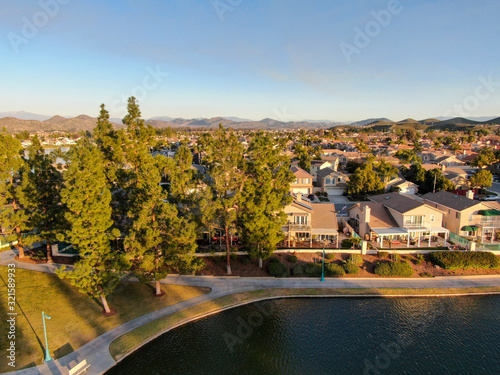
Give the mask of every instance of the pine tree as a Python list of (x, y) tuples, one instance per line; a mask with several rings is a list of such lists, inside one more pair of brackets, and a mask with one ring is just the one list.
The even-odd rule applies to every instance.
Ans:
[(248, 178), (243, 189), (238, 223), (240, 227), (243, 244), (250, 249), (250, 254), (259, 258), (259, 266), (262, 267), (262, 259), (266, 259), (276, 250), (276, 246), (283, 238), (282, 226), (286, 223), (286, 217), (283, 211), (286, 204), (290, 203), (292, 197), (288, 194), (290, 189), (290, 183), (294, 180), (294, 176), (290, 169), (289, 159), (282, 153), (283, 149), (276, 144), (269, 135), (258, 133), (252, 140), (249, 146), (248, 153), (247, 173)]
[(145, 154), (137, 169), (135, 187), (131, 194), (131, 210), (129, 214), (132, 222), (130, 232), (125, 241), (126, 257), (135, 275), (143, 282), (155, 281), (155, 295), (162, 295), (159, 281), (167, 276), (167, 265), (175, 265), (179, 260), (184, 268), (188, 267), (185, 262), (190, 259), (189, 255), (196, 249), (196, 235), (194, 225), (179, 217), (176, 207), (171, 203), (164, 201), (165, 195), (159, 183), (161, 178), (159, 166), (151, 155)]
[(29, 220), (29, 213), (24, 206), (25, 200), (25, 193), (22, 187), (22, 179), (26, 166), (25, 161), (21, 156), (23, 150), (20, 141), (8, 134), (0, 133), (0, 220), (1, 230), (9, 242), (16, 242), (16, 247), (18, 251), (18, 255), (21, 259), (25, 257), (24, 248), (34, 242), (35, 239), (28, 233), (31, 227)]
[(52, 253), (51, 246), (57, 239), (57, 235), (65, 229), (67, 225), (64, 215), (65, 211), (61, 199), (60, 193), (62, 186), (62, 174), (53, 166), (51, 157), (45, 153), (37, 136), (32, 138), (32, 144), (29, 150), (29, 157), (23, 179), (23, 188), (25, 199), (24, 205), (29, 211), (30, 218), (29, 223), (32, 229), (35, 233), (35, 240), (46, 242), (47, 256), (48, 263), (52, 263)]
[(84, 138), (68, 152), (69, 165), (64, 177), (64, 186), (61, 192), (62, 200), (68, 209), (66, 216), (71, 228), (66, 234), (66, 238), (77, 248), (82, 259), (76, 263), (73, 271), (65, 272), (63, 268), (57, 273), (61, 277), (70, 279), (71, 283), (79, 288), (82, 293), (87, 293), (102, 300), (105, 314), (112, 314), (108, 305), (106, 297), (114, 290), (120, 281), (119, 268), (119, 255), (111, 252), (110, 239), (110, 229), (112, 225), (111, 214), (111, 193), (108, 187), (103, 165), (103, 156), (96, 146), (92, 144), (88, 138)]
[(220, 227), (224, 230), (226, 247), (227, 270), (227, 274), (231, 275), (230, 256), (230, 230), (235, 226), (241, 195), (245, 181), (243, 151), (243, 147), (232, 130), (224, 129), (220, 123), (219, 128), (215, 133), (206, 133), (200, 138), (199, 143), (204, 153), (203, 162), (208, 168), (207, 172), (208, 176), (207, 183), (213, 195), (213, 200), (214, 210), (219, 221)]

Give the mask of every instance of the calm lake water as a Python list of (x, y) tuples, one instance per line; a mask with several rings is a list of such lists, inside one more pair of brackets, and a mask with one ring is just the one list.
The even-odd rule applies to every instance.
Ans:
[(161, 336), (126, 358), (105, 374), (315, 374), (489, 374), (500, 374), (500, 296), (473, 296), (475, 297), (342, 299), (338, 298), (285, 299), (260, 302), (229, 310), (180, 327)]

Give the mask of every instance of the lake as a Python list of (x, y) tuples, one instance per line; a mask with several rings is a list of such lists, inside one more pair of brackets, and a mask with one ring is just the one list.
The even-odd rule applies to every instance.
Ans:
[(500, 374), (500, 296), (468, 296), (464, 297), (426, 298), (303, 298), (283, 299), (259, 302), (229, 310), (188, 324), (166, 333), (141, 348), (123, 360), (105, 374), (316, 374)]

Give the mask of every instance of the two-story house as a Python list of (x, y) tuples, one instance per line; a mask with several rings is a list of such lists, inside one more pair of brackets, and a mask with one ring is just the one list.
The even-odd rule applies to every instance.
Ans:
[(286, 206), (284, 211), (287, 216), (287, 224), (281, 228), (285, 234), (285, 241), (289, 246), (296, 241), (308, 241), (312, 247), (313, 240), (325, 244), (335, 244), (338, 248), (338, 224), (334, 204), (328, 203), (313, 203), (303, 198), (301, 193), (298, 192), (292, 203)]
[(312, 160), (311, 163), (311, 170), (310, 172), (313, 177), (313, 182), (317, 181), (317, 175), (318, 171), (319, 171), (326, 168), (330, 168), (334, 170), (337, 170), (338, 166), (338, 159), (335, 159), (335, 161), (319, 160)]
[(448, 235), (448, 230), (442, 226), (443, 212), (436, 208), (398, 193), (388, 193), (370, 197), (371, 202), (357, 204), (348, 209), (349, 223), (363, 239), (376, 241), (377, 245), (382, 248), (391, 244), (408, 246), (411, 244), (419, 246), (426, 240), (430, 247), (432, 237), (443, 236), (445, 245)]
[(322, 192), (325, 192), (329, 195), (342, 195), (347, 185), (347, 181), (350, 180), (348, 176), (340, 172), (330, 168), (325, 168), (318, 171), (317, 178), (316, 182), (318, 187), (322, 188)]
[(291, 166), (291, 170), (295, 177), (295, 179), (290, 185), (290, 189), (291, 193), (295, 194), (299, 193), (307, 195), (312, 194), (313, 190), (313, 176), (306, 171), (296, 166)]
[(493, 242), (500, 234), (500, 204), (495, 201), (479, 201), (472, 199), (474, 192), (470, 190), (465, 197), (445, 191), (441, 191), (436, 193), (428, 193), (423, 196), (424, 202), (444, 212), (443, 226), (458, 235), (468, 237), (480, 242), (488, 241)]

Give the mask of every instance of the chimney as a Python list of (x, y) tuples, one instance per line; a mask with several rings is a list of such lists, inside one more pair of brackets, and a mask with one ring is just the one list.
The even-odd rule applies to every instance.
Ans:
[(466, 198), (470, 199), (474, 199), (474, 190), (468, 190), (466, 193)]
[(445, 165), (442, 165), (441, 168), (442, 171), (445, 171), (446, 167)]
[(335, 159), (334, 163), (333, 164), (332, 168), (334, 171), (338, 171), (339, 159)]
[(370, 222), (371, 216), (371, 209), (369, 206), (365, 205), (362, 209), (362, 214), (363, 222), (366, 223)]
[(297, 192), (296, 197), (297, 202), (302, 202), (302, 194), (301, 192)]

